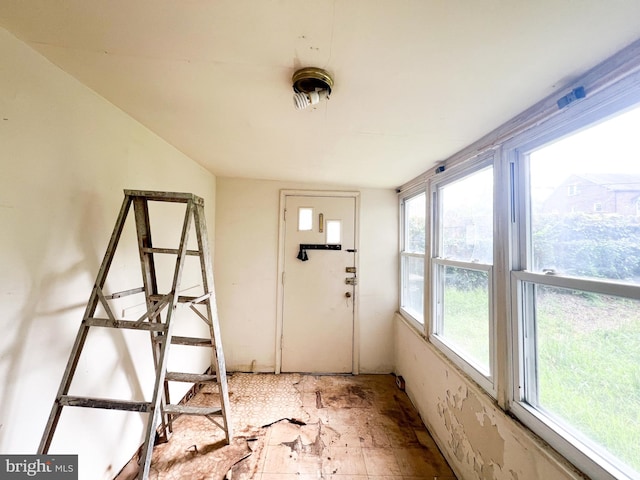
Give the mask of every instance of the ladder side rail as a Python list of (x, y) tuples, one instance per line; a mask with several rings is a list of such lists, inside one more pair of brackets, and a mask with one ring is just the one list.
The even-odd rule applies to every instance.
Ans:
[[(156, 304), (150, 297), (158, 294), (157, 280), (154, 257), (152, 253), (145, 253), (144, 250), (152, 247), (152, 240), (147, 199), (139, 197), (135, 197), (133, 201), (139, 254), (145, 294), (145, 299), (147, 306), (147, 310), (151, 310), (152, 306)], [(158, 321), (158, 317), (154, 315), (154, 318), (149, 318), (149, 321)]]
[[(188, 202), (185, 209), (185, 215), (181, 237), (180, 245), (175, 250), (176, 256), (176, 267), (172, 284), (172, 293), (174, 293), (174, 301), (173, 305), (174, 311), (181, 298), (178, 293), (180, 290), (184, 262), (187, 255), (192, 255), (193, 252), (187, 248), (193, 216), (195, 198), (202, 202), (202, 200), (198, 197), (193, 196)], [(165, 413), (163, 407), (162, 412), (164, 437), (167, 441), (169, 436), (173, 431), (173, 416)], [(169, 382), (165, 377), (163, 384), (165, 399), (163, 406), (171, 404)], [(172, 343), (169, 337), (169, 343)]]
[(113, 231), (93, 288), (80, 326), (77, 334), (55, 399), (38, 449), (38, 454), (47, 454), (61, 413), (62, 407), (59, 402), (60, 398), (68, 393), (89, 329), (87, 319), (93, 317), (99, 301), (98, 290), (103, 288), (113, 259), (115, 250), (121, 237), (131, 202), (131, 197), (125, 196)]
[(149, 408), (149, 414), (144, 435), (144, 441), (139, 461), (139, 465), (138, 480), (146, 480), (148, 479), (154, 443), (156, 426), (161, 416), (161, 410), (160, 405), (163, 395), (159, 387), (163, 384), (167, 366), (168, 352), (172, 325), (169, 316), (172, 311), (168, 311), (166, 336), (160, 342), (159, 363), (157, 366), (155, 384), (153, 396)]
[[(162, 310), (161, 305), (164, 300), (159, 300), (153, 297), (158, 297), (158, 292), (157, 279), (151, 230), (148, 203), (148, 196), (140, 196), (139, 194), (144, 192), (127, 191), (127, 193), (134, 196), (133, 204), (136, 217), (136, 229), (144, 292), (148, 312), (152, 312), (148, 317), (149, 323), (162, 323), (161, 314)], [(150, 331), (150, 336), (154, 365), (157, 369), (159, 364), (161, 343), (154, 341), (162, 332), (154, 331)], [(168, 392), (164, 389), (162, 402), (169, 403)], [(166, 425), (163, 417), (162, 422), (162, 431), (166, 433)]]
[[(135, 195), (142, 192), (125, 191), (128, 195), (133, 195), (133, 201), (139, 256), (147, 309), (148, 323), (162, 323), (161, 315), (163, 303), (167, 300), (165, 295), (158, 299), (158, 289), (152, 237), (149, 212), (148, 197)], [(153, 356), (154, 366), (157, 370), (161, 354), (162, 343), (155, 341), (162, 332), (150, 331), (151, 348)], [(168, 392), (163, 391), (163, 402), (168, 403)], [(166, 423), (162, 417), (162, 431), (166, 433)], [(137, 320), (141, 322), (145, 320), (144, 316)]]
[(200, 260), (204, 292), (206, 294), (210, 293), (209, 298), (204, 302), (206, 309), (213, 346), (212, 351), (212, 359), (218, 381), (221, 404), (222, 418), (227, 444), (231, 441), (233, 434), (228, 417), (230, 410), (225, 360), (222, 347), (222, 343), (214, 286), (214, 282), (210, 248), (209, 247), (204, 209), (203, 204), (198, 204), (195, 209), (194, 214), (198, 246), (201, 253)]
[(166, 319), (167, 332), (161, 344), (159, 360), (157, 364), (155, 387), (151, 404), (151, 412), (148, 420), (144, 444), (140, 460), (139, 480), (144, 480), (148, 478), (153, 448), (154, 433), (159, 416), (163, 416), (162, 420), (164, 423), (164, 417), (162, 401), (164, 395), (160, 393), (161, 387), (165, 392), (167, 388), (165, 379), (167, 367), (169, 346), (171, 342), (172, 324), (172, 318), (177, 306), (178, 294), (182, 272), (186, 255), (188, 239), (193, 215), (193, 202), (189, 200), (187, 204), (181, 237), (180, 245), (175, 267), (171, 290), (171, 304), (167, 310)]

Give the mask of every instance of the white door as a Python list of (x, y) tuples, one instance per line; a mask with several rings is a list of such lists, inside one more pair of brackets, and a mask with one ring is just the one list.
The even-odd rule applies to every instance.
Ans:
[(317, 196), (287, 195), (285, 199), (284, 258), (282, 320), (281, 355), (281, 371), (286, 372), (338, 373), (353, 373), (354, 332), (355, 260), (356, 197), (352, 196)]

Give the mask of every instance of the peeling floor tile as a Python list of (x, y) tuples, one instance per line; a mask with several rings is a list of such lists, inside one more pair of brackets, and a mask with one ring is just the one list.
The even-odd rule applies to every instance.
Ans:
[[(174, 423), (174, 431), (169, 442), (154, 447), (150, 480), (191, 479), (222, 480), (230, 470), (232, 480), (297, 480), (318, 479), (341, 480), (455, 480), (453, 474), (405, 393), (398, 390), (392, 375), (322, 376), (294, 374), (233, 374), (228, 376), (231, 409), (230, 419), (235, 435), (232, 445), (225, 445), (223, 432), (203, 417), (179, 417)], [(188, 404), (205, 405), (217, 402), (217, 393), (210, 387), (204, 387)], [(124, 470), (115, 480), (130, 480)]]

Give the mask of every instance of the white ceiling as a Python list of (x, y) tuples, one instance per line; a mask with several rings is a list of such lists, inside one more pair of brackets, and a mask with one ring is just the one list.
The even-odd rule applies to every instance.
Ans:
[[(365, 187), (396, 187), (473, 142), (640, 37), (640, 0), (227, 0), (27, 0), (0, 0), (0, 25), (218, 176), (322, 182)], [(296, 111), (293, 106), (290, 78), (295, 69), (306, 66), (323, 67), (334, 75), (335, 85), (331, 99), (312, 110)]]

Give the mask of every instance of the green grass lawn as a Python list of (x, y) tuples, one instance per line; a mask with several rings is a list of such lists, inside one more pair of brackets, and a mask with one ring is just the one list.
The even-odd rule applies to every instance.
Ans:
[(574, 295), (558, 289), (538, 293), (537, 302), (539, 404), (562, 419), (640, 472), (640, 302), (599, 295)]
[[(593, 441), (601, 445), (640, 472), (640, 302), (601, 295), (574, 294), (562, 289), (539, 288), (536, 298), (539, 391), (538, 406)], [(488, 297), (486, 289), (479, 288), (468, 290), (447, 288), (445, 295), (445, 336), (472, 358), (488, 364), (489, 359), (488, 328)]]
[(445, 321), (443, 334), (445, 338), (463, 352), (465, 356), (483, 368), (486, 372), (490, 372), (489, 331), (489, 315), (488, 290), (484, 288), (478, 288), (471, 290), (461, 290), (448, 286), (445, 291), (444, 314)]

